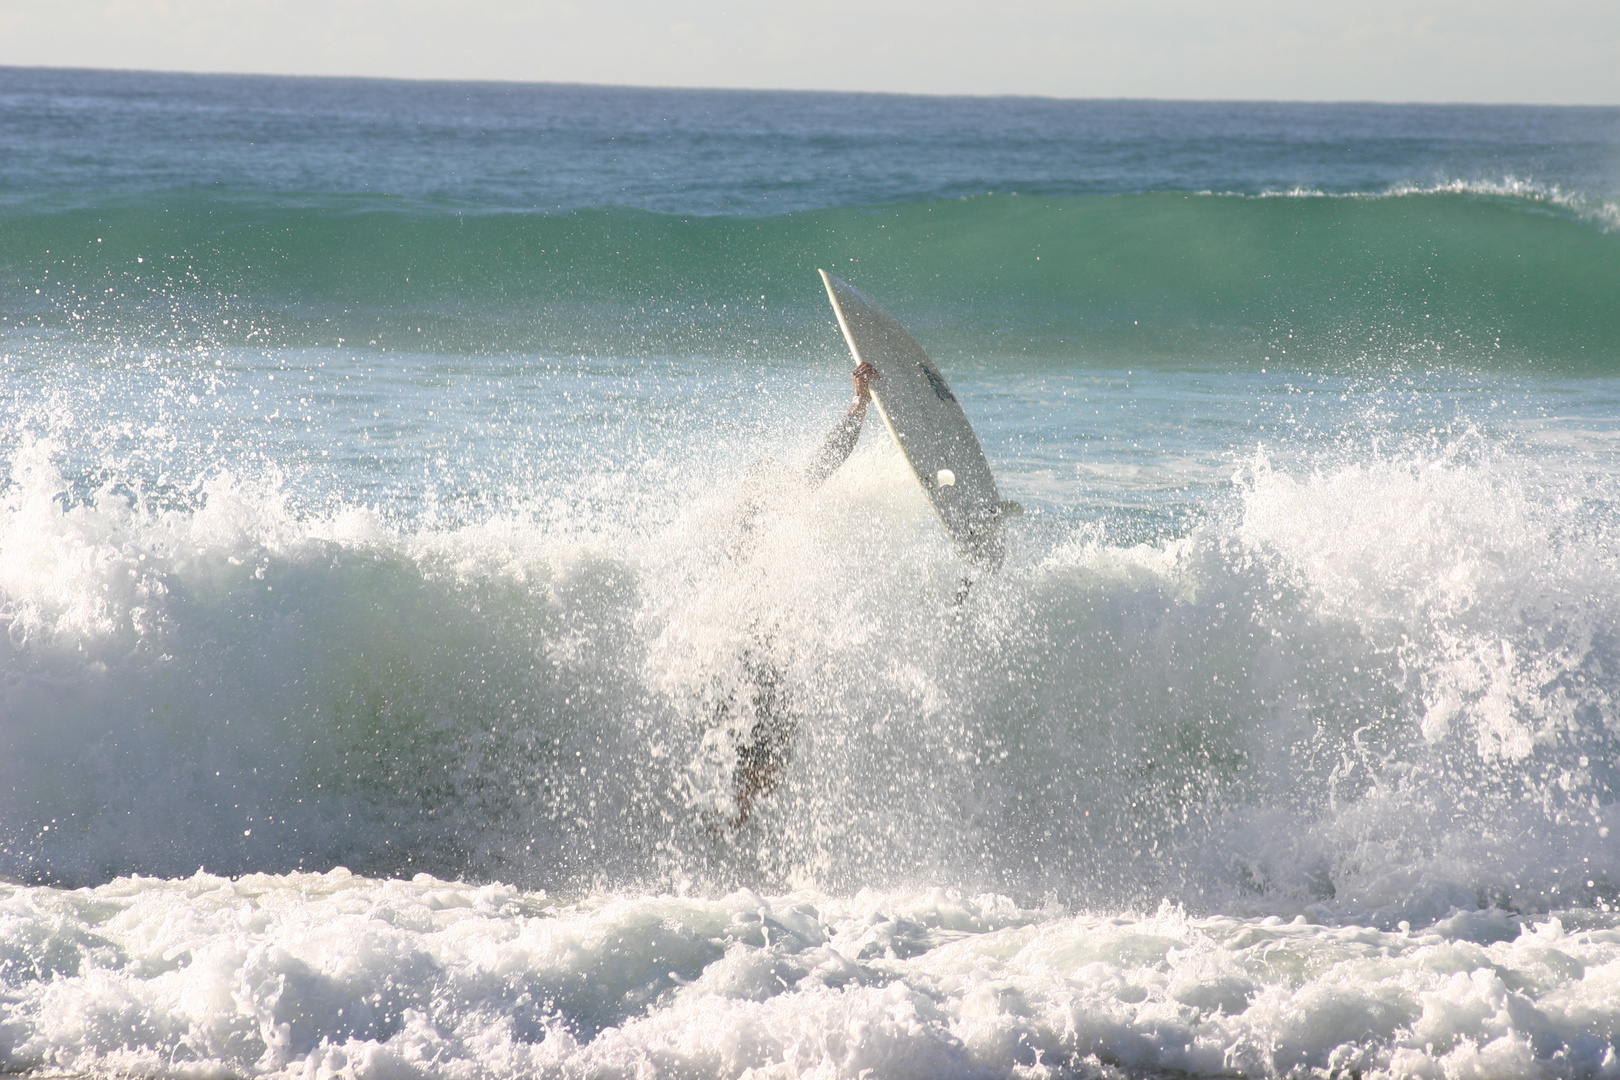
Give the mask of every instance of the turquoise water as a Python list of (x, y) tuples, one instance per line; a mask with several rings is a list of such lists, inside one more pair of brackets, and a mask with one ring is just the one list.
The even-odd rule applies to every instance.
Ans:
[[(0, 70), (0, 880), (0, 1066), (12, 1070), (311, 1076), (746, 1075), (1606, 1075), (1620, 1053), (1620, 843), (1609, 834), (1620, 775), (1617, 422), (1620, 399), (1620, 110), (1041, 101), (176, 76)], [(935, 358), (977, 429), (1004, 495), (1023, 503), (998, 574), (962, 565), (879, 427), (821, 490), (785, 481), (844, 410), (849, 362), (815, 269), (843, 276), (894, 313)], [(742, 825), (728, 825), (738, 721), (767, 687), (792, 732), (781, 782)]]

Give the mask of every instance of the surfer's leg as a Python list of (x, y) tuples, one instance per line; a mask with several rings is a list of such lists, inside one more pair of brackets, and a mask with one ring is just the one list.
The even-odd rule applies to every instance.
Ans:
[(747, 821), (757, 803), (775, 790), (791, 757), (792, 740), (798, 726), (791, 712), (790, 696), (784, 671), (762, 651), (744, 655), (744, 667), (752, 684), (751, 703), (753, 724), (738, 749), (737, 763), (733, 775), (734, 828)]

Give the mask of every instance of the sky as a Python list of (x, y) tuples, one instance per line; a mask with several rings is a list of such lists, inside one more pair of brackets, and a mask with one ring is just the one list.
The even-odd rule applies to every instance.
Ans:
[(250, 0), (0, 0), (0, 65), (563, 82), (660, 86), (775, 88), (1078, 97), (1620, 104), (1620, 0), (1338, 0), (822, 0), (796, 4), (767, 0)]

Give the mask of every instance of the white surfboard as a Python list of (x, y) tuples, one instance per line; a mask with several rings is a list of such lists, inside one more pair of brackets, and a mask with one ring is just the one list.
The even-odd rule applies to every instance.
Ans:
[(871, 385), (873, 400), (885, 425), (927, 495), (944, 527), (965, 557), (992, 566), (1000, 564), (1004, 550), (999, 524), (1000, 503), (995, 481), (975, 433), (946, 381), (914, 339), (892, 318), (866, 296), (838, 278), (820, 271), (840, 326), (856, 363), (869, 362), (882, 377)]

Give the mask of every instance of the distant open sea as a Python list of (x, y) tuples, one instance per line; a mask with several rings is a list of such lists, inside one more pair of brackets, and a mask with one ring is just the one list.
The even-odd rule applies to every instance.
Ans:
[[(178, 75), (0, 68), (0, 1073), (307, 1080), (525, 1080), (529, 1078), (1596, 1077), (1620, 1074), (1620, 113), (1620, 109), (1049, 100)], [(931, 352), (978, 431), (1004, 497), (1021, 502), (999, 572), (972, 571), (956, 554), (878, 422), (827, 485), (755, 499), (759, 477), (807, 458), (847, 404), (849, 358), (815, 271), (824, 267), (872, 296)], [(725, 824), (736, 727), (765, 670), (795, 733), (781, 783), (740, 827)]]

